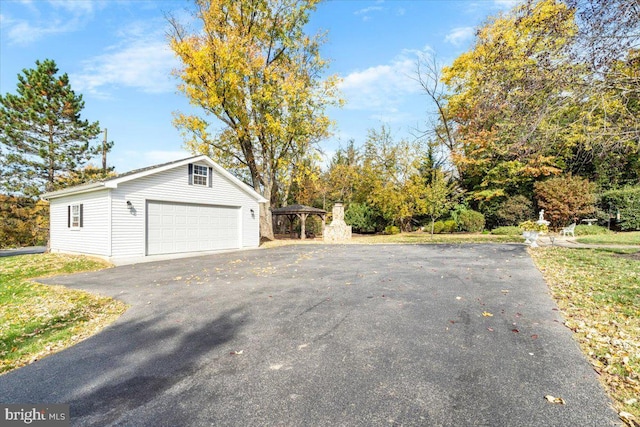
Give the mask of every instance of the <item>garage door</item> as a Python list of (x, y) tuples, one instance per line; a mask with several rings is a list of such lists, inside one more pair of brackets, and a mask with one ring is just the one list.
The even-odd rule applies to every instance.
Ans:
[(149, 201), (147, 205), (147, 254), (149, 255), (218, 250), (238, 248), (240, 241), (240, 222), (239, 207), (231, 207), (163, 202)]

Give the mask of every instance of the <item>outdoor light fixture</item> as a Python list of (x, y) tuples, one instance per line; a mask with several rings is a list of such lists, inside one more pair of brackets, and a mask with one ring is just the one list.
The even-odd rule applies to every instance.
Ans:
[(252, 218), (255, 218), (255, 214), (254, 209), (250, 209), (250, 211)]
[(133, 208), (133, 206), (131, 202), (132, 201), (126, 201), (126, 204), (129, 209)]

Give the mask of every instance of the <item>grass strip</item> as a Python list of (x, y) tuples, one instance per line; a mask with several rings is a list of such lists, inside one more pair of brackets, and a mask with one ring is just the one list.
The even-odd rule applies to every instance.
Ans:
[(611, 397), (622, 419), (629, 425), (635, 425), (640, 419), (640, 252), (598, 249), (541, 248), (530, 251), (532, 258), (544, 276), (553, 296), (564, 316), (566, 326), (572, 330), (583, 351), (599, 375), (601, 381)]
[(37, 254), (0, 258), (0, 373), (31, 363), (45, 356), (68, 347), (96, 333), (119, 317), (126, 309), (126, 304), (113, 299), (59, 286), (49, 286), (31, 282), (33, 278), (98, 270), (110, 266), (106, 262), (86, 257), (55, 254)]
[(640, 245), (640, 232), (624, 232), (622, 233), (617, 233), (598, 235), (580, 236), (576, 238), (576, 242), (587, 244), (595, 244), (618, 245)]

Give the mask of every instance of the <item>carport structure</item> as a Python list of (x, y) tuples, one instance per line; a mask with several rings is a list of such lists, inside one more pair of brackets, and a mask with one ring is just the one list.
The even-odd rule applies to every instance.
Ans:
[(304, 240), (306, 238), (305, 227), (306, 221), (309, 215), (316, 215), (320, 217), (322, 221), (322, 233), (324, 233), (327, 212), (324, 210), (304, 205), (297, 204), (274, 209), (272, 211), (272, 216), (276, 217), (283, 216), (289, 220), (292, 238), (293, 236), (293, 224), (296, 218), (300, 218), (301, 228), (300, 238)]

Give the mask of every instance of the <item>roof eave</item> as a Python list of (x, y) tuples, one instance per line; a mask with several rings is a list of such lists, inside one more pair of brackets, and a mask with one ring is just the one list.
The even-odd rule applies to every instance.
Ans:
[(64, 189), (56, 191), (45, 193), (41, 195), (41, 199), (48, 200), (75, 194), (80, 194), (95, 191), (104, 188), (113, 188), (112, 186), (108, 185), (104, 182), (97, 182), (93, 183), (87, 184), (81, 186), (71, 187)]

